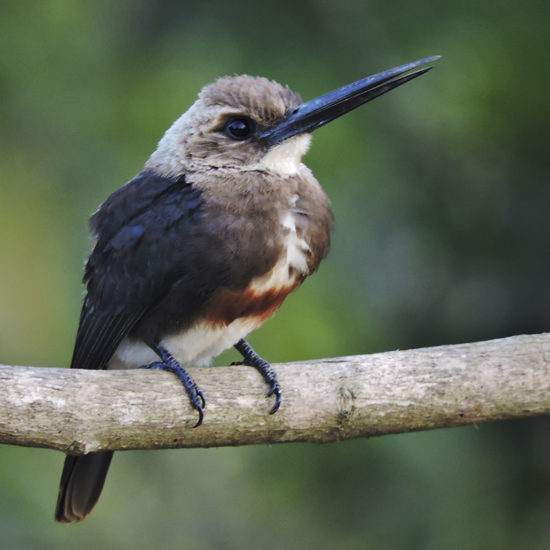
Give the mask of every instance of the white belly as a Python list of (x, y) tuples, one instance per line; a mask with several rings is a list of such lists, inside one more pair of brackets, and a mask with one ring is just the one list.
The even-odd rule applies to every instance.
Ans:
[[(251, 317), (236, 320), (226, 326), (213, 327), (205, 322), (196, 325), (180, 334), (175, 334), (163, 339), (160, 344), (170, 352), (182, 366), (208, 366), (211, 360), (227, 349), (229, 349), (262, 323), (259, 319)], [(125, 340), (120, 344), (108, 365), (110, 369), (136, 368), (149, 363), (161, 360), (144, 342)]]

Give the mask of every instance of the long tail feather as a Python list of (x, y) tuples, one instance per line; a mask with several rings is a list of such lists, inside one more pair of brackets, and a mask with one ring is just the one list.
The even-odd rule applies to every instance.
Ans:
[(113, 451), (104, 451), (80, 456), (66, 456), (61, 478), (58, 498), (55, 513), (56, 522), (68, 523), (81, 521), (90, 513), (97, 502), (101, 493), (113, 454)]

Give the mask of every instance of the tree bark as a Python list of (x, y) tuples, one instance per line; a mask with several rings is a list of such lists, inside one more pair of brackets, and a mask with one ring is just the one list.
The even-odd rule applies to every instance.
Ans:
[(74, 454), (105, 450), (220, 446), (304, 441), (320, 443), (360, 437), (481, 423), (550, 413), (550, 333), (474, 343), (274, 365), (283, 391), (282, 406), (276, 414), (269, 415), (273, 397), (265, 399), (266, 387), (256, 369), (238, 366), (188, 370), (207, 397), (204, 424), (193, 430), (197, 418), (179, 381), (171, 373), (143, 370), (119, 371), (95, 371), (71, 369), (0, 366), (0, 443), (51, 448)]

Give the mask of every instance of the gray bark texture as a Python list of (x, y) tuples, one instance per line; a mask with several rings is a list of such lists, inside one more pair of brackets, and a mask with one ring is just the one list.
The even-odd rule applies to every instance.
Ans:
[(303, 441), (321, 443), (353, 438), (447, 427), (550, 413), (550, 333), (475, 343), (318, 360), (274, 365), (283, 391), (282, 406), (276, 414), (269, 415), (273, 397), (265, 399), (266, 387), (259, 373), (254, 368), (238, 366), (188, 370), (204, 393), (207, 401), (203, 426), (193, 428), (197, 418), (179, 381), (171, 373), (145, 370), (115, 371), (89, 371), (74, 369), (0, 366), (0, 443), (51, 448), (74, 454), (103, 450), (225, 446)]

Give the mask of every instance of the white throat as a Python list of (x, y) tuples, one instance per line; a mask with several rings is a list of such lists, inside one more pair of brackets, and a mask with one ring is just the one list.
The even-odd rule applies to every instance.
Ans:
[(284, 175), (292, 175), (297, 173), (302, 165), (301, 160), (303, 156), (308, 150), (312, 137), (308, 134), (301, 134), (286, 140), (272, 148), (262, 159), (262, 167), (274, 172)]

